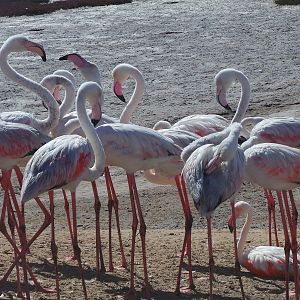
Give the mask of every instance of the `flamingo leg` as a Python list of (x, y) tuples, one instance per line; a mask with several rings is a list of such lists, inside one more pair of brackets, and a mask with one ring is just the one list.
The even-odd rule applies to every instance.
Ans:
[[(17, 253), (17, 256), (14, 261), (6, 272), (3, 276), (0, 281), (0, 291), (1, 289), (1, 285), (4, 284), (11, 273), (14, 267), (18, 262), (23, 257), (26, 252), (27, 254), (27, 250), (30, 246), (38, 237), (49, 225), (51, 222), (51, 216), (39, 198), (35, 198), (35, 200), (41, 209), (44, 214), (44, 221), (40, 228), (38, 230), (23, 248), (21, 248), (21, 252), (17, 247), (14, 247), (14, 243), (10, 239), (9, 235), (5, 235), (5, 236), (8, 240), (14, 249)], [(40, 285), (29, 266), (26, 262), (25, 264), (27, 270), (36, 287), (37, 291), (47, 293), (52, 293), (56, 290), (44, 288)], [(16, 206), (16, 210), (18, 217), (20, 214), (22, 219), (22, 215), (20, 212), (18, 205)], [(7, 233), (5, 228), (2, 226), (1, 231), (3, 234)], [(17, 225), (17, 230), (20, 237), (20, 230)], [(0, 224), (3, 225), (3, 222)]]
[(109, 179), (108, 174), (109, 174), (109, 170), (106, 166), (104, 171), (106, 184), (108, 197), (108, 202), (107, 207), (108, 205), (109, 221), (109, 272), (113, 272), (114, 268), (113, 266), (112, 251), (112, 213), (113, 201), (111, 192), (111, 188)]
[(265, 196), (267, 200), (268, 209), (269, 219), (269, 244), (271, 247), (272, 243), (272, 218), (273, 220), (274, 232), (275, 238), (275, 242), (277, 247), (279, 246), (279, 242), (278, 238), (276, 221), (275, 208), (275, 201), (271, 191), (266, 189), (264, 189)]
[(211, 217), (207, 217), (208, 243), (209, 261), (209, 280), (210, 284), (209, 291), (209, 299), (212, 300), (213, 298), (213, 283), (214, 277), (213, 273), (214, 265), (214, 260), (212, 250), (212, 240), (211, 221)]
[[(5, 224), (5, 219), (6, 209), (7, 211), (8, 223), (11, 233), (11, 241), (13, 244), (15, 260), (17, 257), (17, 250), (16, 252), (17, 247), (16, 243), (15, 234), (16, 221), (13, 214), (9, 199), (9, 195), (7, 191), (5, 191), (4, 197), (1, 214), (0, 225), (0, 231), (10, 242), (10, 237), (7, 232)], [(16, 267), (17, 287), (17, 296), (22, 298), (22, 294), (21, 283), (19, 266), (19, 262), (17, 259)], [(0, 294), (2, 294), (2, 290), (0, 288)], [(9, 204), (9, 208), (5, 207)]]
[(106, 272), (105, 268), (102, 250), (102, 246), (100, 228), (100, 214), (101, 204), (95, 180), (91, 182), (92, 186), (95, 200), (94, 207), (96, 219), (95, 224), (96, 222), (96, 266), (97, 278), (100, 279), (100, 272)]
[(290, 243), (289, 233), (288, 233), (286, 220), (283, 203), (282, 200), (281, 192), (277, 192), (278, 201), (279, 205), (282, 222), (284, 234), (285, 241), (284, 252), (285, 250), (285, 255), (286, 267), (285, 271), (286, 289), (286, 299), (289, 299), (289, 255), (291, 246)]
[[(11, 175), (12, 171), (10, 170), (2, 170), (2, 182), (1, 182), (3, 189), (8, 189), (6, 190), (10, 192), (19, 223), (16, 227), (17, 229), (21, 244), (21, 249), (27, 248), (26, 247), (27, 243), (25, 231), (25, 221), (22, 214), (15, 196), (11, 182)], [(28, 300), (29, 298), (30, 300), (29, 286), (28, 282), (27, 267), (26, 257), (26, 253), (25, 251), (21, 257), (23, 271), (23, 275), (25, 287), (25, 294)], [(11, 212), (13, 215), (13, 213), (8, 194), (7, 195), (7, 205), (8, 211), (11, 206)], [(9, 242), (13, 245), (14, 245), (13, 239)]]
[(245, 297), (242, 280), (241, 277), (241, 271), (240, 264), (238, 259), (237, 246), (237, 241), (236, 226), (236, 222), (234, 204), (236, 202), (232, 201), (231, 200), (231, 205), (233, 221), (233, 228), (234, 244), (235, 262), (235, 267), (239, 281), (240, 287), (241, 289), (242, 299), (245, 299)]
[(113, 183), (111, 177), (108, 167), (105, 167), (105, 173), (106, 183), (108, 184), (111, 195), (112, 203), (115, 213), (116, 223), (117, 227), (117, 231), (118, 235), (119, 243), (121, 258), (121, 267), (126, 269), (127, 267), (127, 262), (125, 257), (123, 244), (121, 234), (120, 225), (119, 210), (118, 212), (119, 206), (119, 201), (116, 195)]
[(69, 203), (67, 196), (66, 191), (62, 189), (62, 191), (64, 199), (64, 207), (67, 219), (67, 223), (70, 235), (71, 240), (73, 240), (73, 231), (72, 229), (70, 216)]
[(131, 178), (131, 182), (135, 200), (136, 206), (138, 212), (140, 223), (140, 228), (139, 230), (141, 239), (142, 251), (143, 264), (144, 272), (144, 279), (146, 295), (147, 299), (151, 299), (150, 287), (147, 268), (146, 246), (146, 225), (144, 220), (143, 213), (141, 207), (137, 189), (134, 174), (128, 174)]
[[(293, 258), (294, 279), (295, 283), (295, 298), (299, 300), (299, 295), (298, 276), (298, 269), (297, 248), (297, 240), (295, 223), (294, 208), (295, 202), (292, 206), (293, 211), (291, 216), (290, 210), (289, 208), (287, 192), (283, 191), (282, 193), (284, 198), (285, 208), (287, 212), (289, 225), (290, 229), (291, 243), (291, 250)], [(290, 195), (293, 193), (290, 190)], [(290, 196), (291, 202), (292, 202), (292, 198)]]
[(55, 221), (54, 214), (54, 208), (55, 208), (54, 204), (54, 200), (53, 191), (49, 191), (48, 193), (50, 202), (50, 206), (51, 222), (51, 248), (52, 256), (55, 268), (56, 286), (56, 294), (57, 300), (60, 300), (60, 296), (59, 279), (58, 269), (57, 256), (58, 249), (55, 240), (55, 226), (54, 219)]
[(76, 201), (76, 197), (75, 192), (71, 192), (72, 204), (73, 224), (73, 241), (72, 239), (73, 248), (78, 265), (79, 266), (82, 283), (84, 298), (86, 300), (88, 299), (87, 294), (86, 286), (84, 278), (82, 263), (81, 256), (81, 250), (78, 244), (77, 227), (77, 222)]
[[(181, 177), (181, 181), (180, 183), (179, 176), (176, 176), (175, 179), (176, 184), (182, 205), (185, 217), (185, 233), (182, 250), (180, 258), (179, 271), (178, 270), (177, 282), (175, 292), (175, 294), (180, 294), (180, 292), (185, 292), (183, 291), (194, 289), (195, 287), (193, 281), (192, 273), (191, 256), (191, 229), (193, 220), (190, 209), (188, 199), (185, 183), (183, 177)], [(180, 285), (182, 268), (183, 260), (185, 254), (185, 250), (187, 247), (187, 251), (189, 266), (189, 285), (188, 289), (184, 289), (180, 290)]]
[(128, 185), (129, 189), (130, 198), (132, 211), (132, 236), (131, 257), (131, 266), (130, 275), (131, 273), (130, 280), (130, 286), (129, 290), (126, 294), (126, 298), (130, 299), (134, 299), (136, 294), (134, 283), (134, 267), (135, 249), (135, 245), (136, 233), (138, 224), (138, 220), (136, 211), (136, 207), (134, 198), (134, 194), (131, 181), (131, 178), (129, 174), (127, 174)]

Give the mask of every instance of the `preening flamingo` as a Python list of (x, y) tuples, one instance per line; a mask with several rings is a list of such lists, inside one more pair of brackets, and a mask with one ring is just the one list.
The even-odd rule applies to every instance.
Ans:
[[(284, 249), (286, 258), (285, 261), (289, 261), (289, 256), (290, 250), (292, 251), (294, 266), (294, 278), (298, 278), (297, 251), (297, 210), (292, 191), (295, 188), (299, 186), (300, 178), (300, 150), (284, 145), (272, 143), (261, 143), (253, 146), (245, 150), (246, 164), (246, 179), (252, 183), (256, 184), (268, 190), (272, 190), (276, 191), (280, 210), (284, 233), (285, 243)], [(288, 271), (289, 264), (286, 264), (286, 296), (288, 299), (289, 293), (289, 269)], [(296, 297), (299, 297), (299, 289), (297, 283), (295, 286)], [(266, 193), (267, 197), (272, 197), (272, 192)], [(290, 204), (289, 205), (287, 191), (289, 191)]]
[(33, 156), (26, 166), (24, 173), (24, 178), (21, 193), (21, 202), (24, 203), (37, 196), (47, 191), (59, 188), (70, 190), (72, 197), (73, 223), (73, 238), (72, 242), (75, 254), (80, 268), (84, 295), (84, 299), (88, 299), (86, 289), (83, 273), (81, 260), (80, 249), (78, 244), (76, 216), (76, 199), (75, 192), (78, 185), (82, 180), (88, 181), (92, 181), (101, 176), (104, 168), (105, 156), (101, 142), (96, 133), (85, 110), (85, 101), (86, 99), (98, 106), (102, 91), (99, 85), (93, 82), (88, 82), (81, 85), (78, 91), (76, 107), (80, 124), (86, 135), (87, 139), (81, 137), (76, 135), (65, 135), (56, 138), (39, 149)]
[[(237, 123), (232, 123), (229, 128), (224, 130), (224, 135), (228, 135), (224, 140), (223, 137), (218, 141), (212, 138), (211, 143), (203, 145), (193, 151), (186, 161), (182, 173), (186, 183), (187, 188), (193, 199), (195, 205), (201, 216), (205, 216), (207, 220), (208, 232), (209, 266), (210, 273), (209, 277), (210, 283), (210, 290), (209, 294), (211, 299), (212, 295), (213, 268), (214, 264), (212, 252), (211, 223), (212, 214), (217, 207), (226, 200), (231, 199), (231, 204), (234, 216), (234, 199), (242, 184), (244, 178), (245, 166), (245, 160), (243, 151), (238, 145), (238, 140), (241, 128), (241, 125)], [(244, 294), (239, 270), (239, 266), (237, 258), (236, 239), (236, 232), (234, 236), (235, 248), (236, 266), (238, 270), (242, 296), (244, 299)], [(204, 139), (209, 142), (208, 136)], [(213, 138), (215, 134), (214, 134), (209, 135)], [(221, 133), (217, 133), (219, 137)], [(198, 140), (201, 141), (203, 137)], [(184, 149), (182, 156), (184, 155)]]
[[(234, 208), (235, 212), (235, 218), (237, 219), (242, 216), (246, 214), (246, 220), (242, 229), (240, 235), (237, 246), (238, 256), (240, 264), (252, 273), (257, 276), (270, 278), (285, 279), (286, 263), (285, 251), (283, 247), (269, 246), (261, 246), (253, 247), (245, 249), (247, 238), (253, 219), (253, 209), (249, 203), (242, 201), (236, 203)], [(289, 257), (289, 277), (292, 278), (294, 277), (293, 266), (293, 259)], [(233, 219), (232, 214), (228, 220), (228, 225), (231, 231), (232, 227)], [(297, 258), (298, 269), (300, 265), (300, 258)]]

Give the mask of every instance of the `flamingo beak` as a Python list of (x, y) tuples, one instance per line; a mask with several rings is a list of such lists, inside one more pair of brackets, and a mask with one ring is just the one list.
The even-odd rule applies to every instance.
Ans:
[(96, 127), (100, 120), (101, 119), (91, 119), (91, 121), (94, 127)]
[(80, 68), (84, 67), (84, 66), (87, 61), (82, 57), (78, 54), (76, 53), (72, 53), (59, 57), (60, 62), (61, 61), (64, 60), (68, 60), (72, 62), (76, 67)]
[(27, 50), (40, 56), (45, 63), (46, 60), (46, 54), (44, 49), (43, 46), (37, 43), (31, 41), (27, 41), (25, 46)]
[(126, 103), (126, 100), (123, 94), (123, 89), (121, 83), (118, 81), (116, 81), (113, 88), (115, 94), (122, 102)]
[(227, 110), (231, 112), (232, 112), (232, 110), (228, 103), (226, 99), (226, 92), (223, 86), (219, 85), (218, 84), (217, 89), (216, 95), (217, 101), (218, 103)]
[(59, 105), (63, 104), (62, 103), (60, 95), (60, 89), (59, 87), (55, 87), (53, 94), (53, 96)]

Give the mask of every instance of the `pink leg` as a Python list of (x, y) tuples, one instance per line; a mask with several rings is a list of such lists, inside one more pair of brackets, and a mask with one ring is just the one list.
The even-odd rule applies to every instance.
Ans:
[(56, 286), (56, 294), (57, 300), (60, 300), (60, 294), (59, 279), (58, 268), (57, 259), (57, 255), (58, 249), (55, 240), (55, 232), (54, 213), (54, 200), (53, 191), (50, 191), (48, 192), (50, 204), (51, 224), (51, 248), (52, 256), (55, 268)]
[[(293, 258), (294, 279), (295, 283), (295, 295), (296, 299), (299, 299), (299, 295), (298, 276), (298, 269), (297, 248), (297, 240), (294, 213), (295, 215), (294, 209), (292, 213), (293, 215), (292, 217), (291, 215), (288, 200), (287, 192), (285, 191), (282, 192), (285, 204), (285, 208), (287, 212), (290, 230), (291, 242), (291, 250)], [(293, 199), (294, 201), (293, 195), (291, 191), (290, 191), (289, 195), (292, 195), (292, 197), (290, 197), (292, 203)], [(296, 208), (294, 203), (293, 202), (292, 207), (292, 208)]]
[(146, 224), (145, 224), (143, 215), (141, 207), (137, 189), (134, 174), (128, 174), (131, 178), (131, 182), (134, 194), (134, 196), (139, 217), (140, 223), (140, 233), (142, 249), (142, 253), (144, 272), (144, 279), (146, 295), (147, 299), (151, 299), (150, 287), (147, 268), (146, 247)]
[(214, 274), (213, 276), (214, 260), (212, 250), (212, 244), (211, 225), (211, 219), (209, 216), (207, 219), (208, 238), (208, 243), (209, 261), (209, 279), (210, 283), (209, 294), (209, 299), (213, 299), (213, 286)]
[(84, 299), (86, 300), (88, 299), (87, 294), (83, 271), (81, 257), (81, 250), (78, 244), (77, 230), (77, 226), (76, 199), (75, 192), (71, 192), (72, 202), (73, 223), (73, 241), (72, 241), (74, 253), (79, 266), (82, 283), (83, 291), (84, 295)]
[[(192, 273), (191, 258), (191, 229), (193, 220), (190, 209), (185, 184), (183, 177), (181, 177), (181, 181), (180, 183), (179, 176), (175, 176), (175, 180), (182, 205), (185, 217), (185, 233), (183, 245), (181, 254), (180, 259), (179, 269), (177, 278), (177, 282), (175, 292), (175, 294), (180, 294), (180, 292), (188, 291), (195, 288), (193, 281)], [(187, 248), (187, 252), (189, 264), (189, 288), (180, 290), (180, 285), (182, 268), (183, 260), (185, 253), (185, 248)]]
[(237, 251), (237, 243), (236, 226), (236, 221), (234, 205), (236, 203), (233, 201), (231, 201), (231, 205), (233, 221), (233, 225), (234, 241), (235, 262), (235, 266), (237, 274), (239, 281), (240, 287), (241, 289), (242, 299), (245, 299), (244, 291), (243, 289), (243, 285), (241, 277), (240, 263), (239, 263)]
[[(16, 267), (17, 287), (17, 296), (19, 297), (23, 297), (22, 291), (21, 288), (21, 283), (19, 266), (19, 262), (16, 258), (17, 258), (18, 251), (16, 251), (17, 247), (16, 243), (15, 234), (16, 221), (14, 217), (13, 211), (9, 200), (9, 195), (7, 191), (4, 191), (4, 196), (1, 214), (0, 225), (0, 232), (8, 239), (6, 240), (10, 240), (10, 237), (7, 232), (5, 224), (5, 214), (7, 209), (8, 224), (10, 228), (11, 234), (11, 243), (13, 243), (14, 252), (16, 262)], [(2, 294), (1, 288), (0, 290), (0, 294)], [(8, 204), (8, 209), (7, 207)]]
[[(94, 207), (96, 219), (96, 266), (97, 278), (100, 279), (100, 272), (105, 274), (105, 268), (102, 250), (101, 236), (100, 229), (100, 212), (101, 204), (98, 193), (96, 184), (95, 180), (91, 182), (92, 186), (95, 200)], [(100, 265), (99, 263), (100, 260)]]
[(112, 203), (115, 213), (117, 229), (119, 242), (121, 258), (121, 267), (123, 268), (127, 268), (127, 262), (125, 257), (123, 244), (121, 235), (120, 224), (119, 214), (118, 210), (119, 206), (119, 201), (116, 195), (115, 191), (111, 177), (108, 167), (106, 167), (105, 170), (105, 174), (106, 182), (110, 191), (111, 198), (108, 199), (112, 199)]
[(109, 222), (109, 272), (113, 272), (114, 268), (113, 266), (112, 251), (112, 214), (113, 200), (111, 192), (110, 181), (109, 176), (108, 178), (109, 170), (106, 166), (104, 171), (106, 184), (108, 197), (108, 204)]
[[(49, 213), (39, 198), (35, 198), (35, 200), (41, 209), (45, 216), (44, 221), (42, 225), (39, 229), (28, 242), (25, 248), (21, 249), (21, 253), (18, 248), (14, 247), (14, 245), (11, 241), (9, 236), (7, 234), (6, 237), (11, 244), (14, 248), (14, 250), (19, 254), (1, 279), (0, 282), (0, 286), (5, 283), (8, 277), (12, 271), (14, 267), (21, 258), (26, 253), (28, 248), (39, 236), (49, 225), (51, 222), (51, 217)], [(31, 278), (35, 285), (38, 292), (47, 293), (54, 293), (55, 291), (56, 290), (43, 288), (39, 283), (31, 270), (28, 264), (26, 262), (26, 267)], [(5, 223), (1, 222), (1, 231), (4, 235), (6, 231), (6, 230), (2, 225)]]
[[(285, 244), (284, 248), (285, 252), (285, 261), (288, 262), (289, 262), (289, 258), (290, 248), (291, 248), (289, 235), (287, 227), (286, 219), (284, 209), (281, 193), (282, 192), (277, 192), (277, 194), (279, 205), (281, 216), (283, 227), (284, 234), (285, 240)], [(286, 299), (289, 299), (289, 263), (286, 263), (285, 277), (286, 283)]]
[(269, 216), (269, 245), (272, 245), (272, 237), (271, 239), (272, 231), (272, 218), (273, 220), (274, 232), (275, 236), (276, 246), (279, 246), (276, 221), (275, 208), (275, 201), (271, 191), (266, 189), (264, 189), (264, 192), (267, 200)]
[(131, 273), (130, 280), (130, 287), (128, 292), (126, 293), (125, 298), (128, 299), (135, 299), (135, 297), (136, 293), (134, 283), (134, 269), (135, 249), (135, 243), (138, 220), (136, 212), (136, 207), (134, 198), (134, 194), (131, 181), (131, 178), (129, 174), (127, 174), (128, 185), (129, 189), (130, 198), (132, 211), (132, 236), (131, 257), (131, 266), (130, 275)]
[[(21, 244), (21, 249), (22, 249), (26, 248), (27, 242), (25, 232), (25, 221), (21, 212), (19, 205), (15, 196), (11, 182), (11, 170), (7, 171), (2, 170), (2, 183), (3, 189), (5, 189), (9, 191), (12, 197), (12, 199), (18, 220), (19, 224), (16, 226), (20, 240)], [(30, 295), (29, 290), (27, 268), (26, 253), (25, 251), (21, 257), (23, 271), (23, 275), (25, 287), (25, 294), (28, 300), (29, 298), (30, 300)], [(7, 201), (7, 205), (8, 211), (10, 206), (10, 201), (8, 196), (6, 200)], [(9, 242), (13, 245), (13, 241)], [(12, 210), (11, 211), (13, 214)]]

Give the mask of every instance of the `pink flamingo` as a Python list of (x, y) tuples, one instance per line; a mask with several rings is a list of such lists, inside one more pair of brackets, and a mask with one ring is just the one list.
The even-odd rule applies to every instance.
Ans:
[(75, 192), (78, 185), (82, 180), (89, 181), (94, 180), (102, 175), (104, 167), (105, 157), (104, 151), (100, 140), (95, 132), (86, 112), (84, 103), (86, 99), (92, 103), (99, 106), (99, 99), (102, 93), (100, 86), (92, 82), (88, 82), (81, 85), (78, 92), (76, 105), (79, 121), (87, 137), (87, 139), (74, 135), (65, 135), (56, 138), (39, 149), (32, 157), (28, 163), (24, 172), (24, 178), (21, 193), (21, 202), (24, 203), (45, 192), (59, 188), (67, 189), (71, 191), (72, 200), (73, 222), (73, 238), (72, 242), (75, 255), (80, 269), (84, 295), (84, 299), (88, 299), (86, 289), (83, 273), (80, 250), (78, 243), (77, 233), (76, 210), (76, 199)]
[[(240, 71), (230, 68), (221, 70), (215, 77), (217, 102), (226, 109), (231, 110), (228, 104), (226, 97), (226, 93), (232, 83), (236, 80), (240, 82), (242, 88), (241, 95), (238, 107), (234, 116), (230, 123), (237, 122), (241, 122), (246, 112), (250, 99), (250, 86), (248, 78)], [(205, 115), (201, 115), (197, 114), (195, 115), (191, 115), (183, 118), (172, 125), (165, 121), (164, 120), (162, 124), (160, 120), (155, 126), (159, 128), (176, 128), (191, 132), (196, 134), (199, 136), (204, 136), (216, 132), (220, 131), (228, 127), (229, 123), (224, 117), (217, 115), (211, 114)]]
[[(211, 225), (211, 218), (214, 211), (219, 204), (231, 198), (231, 204), (234, 216), (234, 199), (242, 184), (244, 178), (245, 164), (245, 160), (243, 150), (238, 147), (238, 139), (241, 129), (241, 125), (237, 123), (233, 123), (228, 128), (216, 134), (220, 139), (215, 139), (215, 134), (209, 135), (194, 142), (183, 151), (182, 155), (186, 160), (182, 173), (186, 183), (188, 190), (194, 201), (195, 206), (202, 216), (204, 215), (207, 219), (208, 233), (209, 267), (209, 275), (210, 285), (209, 298), (212, 299), (213, 268), (214, 264), (212, 250)], [(240, 268), (237, 257), (236, 234), (235, 230), (234, 238), (236, 266), (239, 277), (240, 285), (243, 299), (245, 299), (240, 274)], [(190, 156), (186, 155), (185, 151), (189, 151), (189, 147), (194, 147), (197, 143), (200, 147), (193, 151)], [(202, 143), (203, 139), (205, 144)]]
[[(285, 244), (284, 248), (286, 257), (285, 261), (289, 261), (289, 256), (290, 250), (292, 251), (294, 266), (294, 274), (295, 282), (298, 282), (297, 248), (297, 210), (292, 191), (295, 188), (299, 186), (300, 170), (300, 150), (285, 145), (269, 143), (261, 143), (253, 146), (245, 150), (246, 164), (246, 179), (252, 183), (257, 184), (270, 192), (266, 194), (268, 198), (272, 196), (271, 190), (276, 191), (280, 210), (284, 233), (285, 240)], [(289, 264), (286, 264), (286, 297), (289, 298), (289, 270)], [(298, 298), (299, 294), (299, 289), (296, 283), (295, 288), (296, 297)], [(287, 191), (289, 191), (290, 205), (288, 199)]]
[[(246, 214), (246, 220), (242, 229), (240, 235), (237, 246), (238, 256), (240, 264), (252, 273), (257, 276), (269, 278), (283, 279), (285, 278), (286, 264), (285, 250), (283, 247), (271, 246), (260, 246), (254, 247), (244, 250), (246, 244), (247, 238), (253, 219), (253, 209), (248, 202), (240, 201), (236, 203), (234, 208), (235, 212), (235, 218), (237, 219), (242, 216)], [(289, 277), (294, 278), (293, 265), (293, 260), (291, 257), (289, 260)], [(232, 214), (228, 220), (228, 225), (230, 229), (232, 229), (233, 219)], [(299, 269), (300, 263), (300, 258), (297, 258), (297, 264)]]
[[(124, 102), (125, 100), (123, 93), (122, 85), (130, 76), (134, 79), (136, 83), (134, 91), (130, 99), (123, 110), (120, 116), (120, 119), (118, 119), (104, 115), (96, 126), (112, 123), (129, 123), (134, 111), (142, 99), (145, 84), (143, 76), (139, 70), (131, 65), (127, 64), (119, 64), (113, 69), (112, 74), (114, 81), (113, 89), (118, 98)], [(116, 219), (117, 229), (119, 241), (121, 257), (121, 267), (127, 268), (127, 264), (124, 252), (119, 222), (118, 208), (119, 204), (108, 167), (105, 167), (105, 179), (107, 188), (108, 198), (109, 224), (109, 271), (113, 271), (112, 252), (111, 232), (112, 212), (112, 208), (114, 208)], [(59, 60), (69, 60), (75, 64), (81, 72), (85, 79), (94, 81), (101, 85), (100, 78), (100, 74), (99, 70), (95, 64), (91, 63), (78, 54), (75, 53), (62, 56)], [(69, 114), (63, 118), (67, 122), (61, 133), (76, 133), (82, 135), (80, 128), (78, 128), (78, 122), (74, 116)], [(102, 268), (100, 269), (106, 270), (101, 262)], [(70, 121), (70, 115), (72, 119)]]
[[(0, 168), (2, 171), (1, 184), (4, 191), (4, 202), (3, 200), (0, 222), (0, 229), (2, 233), (7, 239), (14, 249), (15, 254), (20, 258), (15, 260), (15, 264), (9, 269), (0, 281), (0, 290), (2, 290), (2, 286), (6, 281), (14, 266), (19, 260), (21, 258), (24, 272), (25, 292), (29, 300), (29, 291), (27, 279), (27, 272), (28, 272), (39, 290), (46, 291), (38, 283), (31, 270), (28, 266), (26, 260), (26, 251), (31, 242), (27, 242), (25, 234), (25, 222), (14, 193), (11, 182), (11, 170), (18, 165), (23, 166), (29, 159), (32, 154), (43, 145), (50, 141), (50, 137), (44, 135), (35, 129), (27, 125), (0, 121)], [(5, 217), (6, 211), (10, 222), (12, 219), (21, 241), (22, 255), (14, 242), (14, 237), (11, 238), (8, 234), (5, 225)], [(37, 203), (41, 208), (45, 216), (45, 220), (41, 228), (46, 228), (51, 222), (49, 214), (39, 199), (36, 199)], [(18, 270), (17, 271), (18, 296), (22, 295)], [(11, 195), (14, 207), (17, 215), (18, 223), (13, 214), (9, 194)]]
[(118, 124), (107, 124), (100, 126), (95, 129), (102, 142), (106, 155), (106, 165), (111, 166), (117, 166), (125, 169), (127, 176), (133, 217), (132, 226), (131, 272), (130, 288), (127, 297), (134, 297), (135, 293), (134, 282), (134, 264), (135, 242), (136, 233), (138, 222), (138, 216), (140, 223), (140, 233), (142, 245), (143, 262), (144, 270), (144, 278), (147, 298), (150, 298), (150, 287), (148, 278), (146, 258), (146, 246), (145, 241), (146, 227), (141, 208), (134, 176), (134, 172), (141, 170), (154, 169), (161, 170), (166, 177), (171, 173), (175, 177), (181, 171), (181, 162), (180, 157), (181, 149), (177, 146), (169, 139), (161, 135), (152, 129), (130, 124)]

